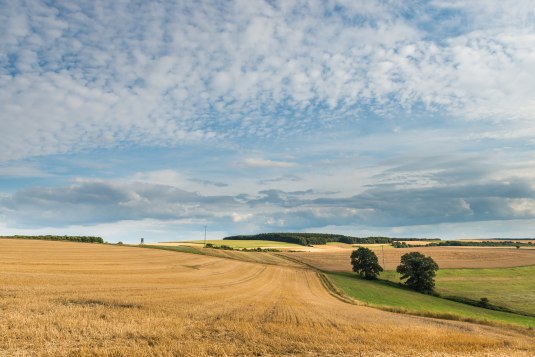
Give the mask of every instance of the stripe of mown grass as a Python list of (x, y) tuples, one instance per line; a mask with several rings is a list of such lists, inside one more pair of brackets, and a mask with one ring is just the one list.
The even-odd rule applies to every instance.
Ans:
[(511, 313), (490, 310), (460, 303), (429, 295), (418, 293), (386, 281), (361, 279), (354, 274), (341, 272), (326, 274), (336, 287), (349, 296), (370, 306), (388, 310), (424, 316), (476, 322), (509, 324), (531, 328), (535, 328), (535, 318)]

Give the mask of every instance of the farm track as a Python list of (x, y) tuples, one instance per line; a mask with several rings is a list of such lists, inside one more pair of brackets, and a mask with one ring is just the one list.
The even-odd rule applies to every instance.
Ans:
[(396, 355), (535, 356), (534, 334), (529, 331), (511, 330), (451, 321), (445, 321), (395, 314), (345, 303), (333, 297), (315, 271), (300, 268), (252, 263), (158, 250), (76, 243), (0, 240), (0, 356), (206, 356), (223, 355), (390, 356)]

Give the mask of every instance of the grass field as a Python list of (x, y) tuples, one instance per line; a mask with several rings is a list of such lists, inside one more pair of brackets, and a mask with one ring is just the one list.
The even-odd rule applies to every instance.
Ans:
[[(535, 315), (535, 266), (528, 266), (524, 267), (483, 269), (440, 269), (437, 273), (436, 280), (436, 289), (441, 295), (465, 297), (474, 300), (478, 300), (483, 297), (489, 298), (491, 304), (502, 306), (515, 311), (530, 313)], [(381, 278), (395, 282), (399, 282), (399, 274), (393, 271), (389, 271), (381, 273)]]
[(535, 266), (528, 266), (526, 267), (505, 268), (497, 269), (447, 269), (439, 270), (436, 279), (437, 288), (438, 292), (444, 295), (467, 297), (476, 300), (485, 297), (489, 299), (490, 303), (506, 307), (516, 311), (520, 311), (535, 314)]
[[(484, 355), (531, 356), (535, 354), (534, 331), (510, 329), (397, 314), (345, 303), (335, 298), (325, 289), (316, 273), (311, 270), (246, 262), (157, 249), (142, 249), (124, 246), (15, 240), (0, 240), (0, 356), (163, 356), (298, 355), (316, 356), (337, 355), (381, 356), (404, 355), (432, 356), (441, 355), (480, 356)], [(418, 339), (407, 338), (408, 331)]]
[[(387, 245), (382, 249), (380, 245), (367, 245), (367, 247), (373, 250), (378, 257), (380, 265), (383, 265), (383, 250), (386, 270), (394, 270), (399, 264), (401, 255), (405, 254), (409, 252), (418, 251), (433, 258), (441, 268), (496, 268), (535, 265), (535, 249), (498, 248), (478, 247), (426, 247), (397, 249)], [(350, 259), (351, 251), (357, 248), (348, 249), (344, 249), (334, 246), (328, 249), (311, 252), (287, 253), (280, 253), (287, 256), (323, 270), (330, 271), (351, 271)]]
[(371, 281), (358, 278), (352, 273), (331, 273), (328, 276), (336, 286), (349, 296), (372, 306), (376, 306), (400, 309), (409, 313), (424, 314), (449, 315), (461, 318), (512, 324), (535, 328), (535, 318), (480, 308), (428, 295), (417, 293), (406, 289), (393, 286), (387, 282), (381, 281)]

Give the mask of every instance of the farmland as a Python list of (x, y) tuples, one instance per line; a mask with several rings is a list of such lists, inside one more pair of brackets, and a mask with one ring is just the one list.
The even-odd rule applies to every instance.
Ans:
[[(247, 248), (294, 248), (301, 246), (296, 244), (291, 243), (272, 241), (258, 240), (252, 241), (254, 240), (207, 240), (206, 243), (217, 245), (224, 245), (228, 246), (232, 248), (240, 249)], [(187, 241), (183, 243), (200, 245), (204, 245), (205, 241), (201, 241)]]
[[(535, 353), (532, 331), (439, 320), (397, 314), (345, 303), (332, 296), (312, 270), (223, 259), (205, 255), (120, 246), (0, 239), (0, 307), (2, 314), (0, 321), (0, 355), (64, 356), (75, 355), (141, 356), (266, 355), (348, 355), (375, 356), (399, 354), (408, 355), (443, 355), (447, 354), (529, 356)], [(407, 331), (419, 338), (407, 339)]]
[[(475, 247), (423, 247), (396, 249), (390, 246), (384, 246), (384, 267), (388, 270), (394, 270), (399, 263), (401, 255), (405, 254), (409, 252), (418, 251), (433, 258), (441, 268), (496, 268), (535, 265), (535, 249), (497, 248)], [(337, 247), (340, 245), (327, 249), (315, 250), (310, 252), (290, 253), (280, 253), (287, 256), (323, 270), (332, 271), (351, 271), (350, 258), (352, 246), (346, 247)], [(374, 251), (378, 257), (382, 266), (383, 260), (383, 251), (379, 245), (364, 245)]]
[[(516, 311), (531, 314), (535, 314), (535, 278), (535, 266), (526, 266), (522, 267), (485, 269), (441, 269), (437, 272), (436, 281), (436, 288), (437, 292), (444, 296), (453, 296), (469, 298), (476, 301), (483, 297), (489, 298), (491, 304), (495, 304)], [(399, 274), (392, 271), (382, 273), (381, 278), (389, 280), (393, 282), (399, 282)]]
[(535, 318), (509, 313), (485, 309), (448, 300), (429, 295), (418, 293), (410, 290), (397, 287), (383, 281), (373, 281), (361, 279), (350, 273), (333, 273), (328, 276), (345, 294), (369, 305), (397, 310), (409, 313), (443, 317), (513, 324), (528, 327), (535, 327)]
[(444, 269), (438, 271), (436, 282), (438, 292), (444, 295), (467, 297), (476, 300), (485, 297), (489, 299), (491, 303), (506, 307), (513, 310), (535, 314), (535, 266), (494, 269)]
[(190, 243), (161, 243), (163, 244), (150, 245), (146, 245), (143, 247), (165, 250), (197, 254), (206, 255), (221, 258), (237, 260), (247, 262), (299, 267), (303, 267), (301, 263), (286, 259), (283, 257), (265, 252), (256, 252), (253, 254), (250, 252), (246, 252), (238, 250), (230, 250), (208, 249), (203, 248), (204, 244)]

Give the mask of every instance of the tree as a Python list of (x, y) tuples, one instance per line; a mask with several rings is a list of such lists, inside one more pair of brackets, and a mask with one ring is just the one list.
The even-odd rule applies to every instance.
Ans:
[(378, 263), (378, 259), (374, 252), (367, 248), (363, 247), (359, 247), (358, 249), (352, 252), (351, 257), (351, 263), (353, 267), (353, 271), (357, 273), (362, 277), (366, 279), (376, 279), (379, 274), (384, 270)]
[(423, 293), (432, 293), (435, 285), (434, 278), (439, 267), (433, 259), (418, 252), (412, 252), (403, 255), (401, 258), (401, 263), (396, 269), (398, 273), (402, 274), (401, 279), (408, 279), (405, 283), (410, 288)]

